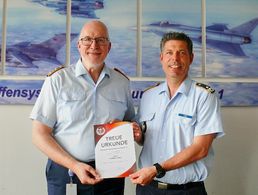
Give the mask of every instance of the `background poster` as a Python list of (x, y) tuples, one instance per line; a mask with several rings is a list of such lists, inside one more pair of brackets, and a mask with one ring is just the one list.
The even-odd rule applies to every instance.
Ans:
[[(93, 14), (87, 17), (81, 17), (76, 15), (72, 15), (71, 21), (72, 25), (71, 29), (72, 33), (79, 33), (84, 23), (90, 20), (95, 19), (100, 19), (107, 25), (109, 29), (109, 33), (112, 46), (111, 50), (106, 60), (106, 64), (111, 68), (116, 67), (129, 76), (136, 76), (136, 71), (137, 57), (136, 50), (137, 46), (136, 39), (136, 31), (135, 29), (137, 21), (137, 4), (136, 0), (101, 0), (103, 7), (98, 9), (95, 9)], [(79, 55), (77, 48), (77, 38), (71, 44), (71, 63), (77, 62)]]
[(42, 80), (0, 80), (0, 104), (34, 104), (40, 92), (43, 82)]
[[(258, 52), (258, 0), (219, 0), (215, 2), (209, 0), (205, 0), (206, 10), (206, 31), (205, 38), (206, 42), (202, 43), (203, 38), (201, 33), (202, 21), (202, 5), (204, 1), (200, 0), (190, 3), (186, 0), (165, 0), (161, 2), (157, 0), (71, 0), (5, 0), (0, 2), (0, 28), (1, 54), (6, 57), (4, 61), (0, 57), (0, 104), (34, 104), (35, 96), (31, 99), (29, 94), (33, 88), (39, 91), (42, 84), (42, 76), (54, 69), (62, 64), (68, 65), (76, 62), (79, 57), (77, 49), (78, 35), (84, 22), (95, 19), (101, 19), (109, 27), (112, 47), (106, 61), (109, 67), (116, 67), (132, 78), (132, 96), (136, 106), (139, 101), (144, 90), (158, 82), (164, 80), (164, 75), (159, 60), (159, 45), (162, 34), (167, 31), (173, 30), (186, 32), (194, 41), (194, 50), (195, 58), (190, 70), (190, 76), (194, 78), (199, 79), (215, 88), (219, 95), (223, 106), (257, 106)], [(241, 25), (249, 21), (253, 27), (249, 35), (242, 37), (237, 33), (228, 35), (228, 29), (243, 29)], [(19, 97), (17, 92), (13, 93), (11, 89), (24, 89)], [(234, 47), (225, 46), (225, 41), (234, 43)], [(72, 12), (67, 13), (67, 7), (70, 3)], [(65, 32), (71, 24), (71, 33)], [(237, 45), (242, 39), (246, 44)], [(68, 44), (71, 50), (65, 50)], [(66, 42), (69, 36), (71, 42)], [(238, 50), (231, 49), (238, 46)], [(244, 56), (235, 55), (244, 53)], [(31, 81), (30, 76), (35, 77)], [(222, 82), (211, 82), (214, 80)], [(6, 52), (2, 52), (4, 48)]]
[(197, 42), (194, 45), (194, 49), (195, 57), (190, 70), (190, 74), (195, 77), (201, 77), (202, 51), (202, 45), (201, 39), (198, 39), (201, 35), (200, 26), (201, 28), (201, 0), (196, 1), (190, 4), (188, 0), (163, 0), (161, 4), (159, 0), (143, 0), (142, 7), (142, 26), (141, 24), (142, 32), (142, 62), (143, 76), (148, 76), (163, 77), (164, 75), (160, 63), (159, 59), (160, 49), (160, 41), (162, 36), (165, 32), (172, 31), (176, 31), (180, 32), (185, 31), (187, 27), (175, 25), (172, 24), (179, 24), (196, 26), (200, 31), (187, 31), (187, 34), (192, 37), (197, 37)]
[[(215, 95), (220, 99), (221, 105), (222, 106), (258, 106), (258, 83), (248, 83), (234, 82), (228, 83), (212, 82), (208, 82), (210, 83), (206, 83), (213, 89), (215, 89)], [(158, 82), (148, 81), (144, 82), (140, 82), (134, 81), (136, 82), (132, 82), (132, 95), (134, 102), (134, 104), (136, 107), (140, 104), (141, 94), (145, 91), (140, 89), (145, 89), (149, 87), (150, 86), (154, 86), (163, 81)]]
[[(211, 29), (206, 31), (207, 44), (206, 57), (206, 71), (207, 77), (249, 77), (251, 78), (258, 77), (258, 11), (258, 0), (215, 0), (217, 1), (207, 0), (206, 3), (206, 26)], [(215, 34), (211, 32), (214, 31), (221, 32)], [(210, 47), (211, 44), (216, 47)]]
[[(207, 84), (209, 84), (214, 90), (215, 88), (215, 93), (220, 100), (222, 106), (258, 106), (258, 83), (242, 83), (238, 82), (234, 83), (228, 83), (211, 82)], [(0, 80), (0, 104), (34, 104), (40, 92), (42, 84), (43, 84), (43, 80)], [(143, 91), (151, 86), (155, 86), (158, 83), (163, 81), (132, 81), (131, 93), (132, 95), (134, 106), (138, 107)]]
[(66, 16), (58, 14), (51, 9), (40, 4), (40, 1), (35, 2), (32, 0), (7, 0), (7, 7), (6, 42), (6, 51), (5, 74), (10, 75), (45, 75), (56, 67), (64, 64), (66, 59), (65, 55), (66, 37)]

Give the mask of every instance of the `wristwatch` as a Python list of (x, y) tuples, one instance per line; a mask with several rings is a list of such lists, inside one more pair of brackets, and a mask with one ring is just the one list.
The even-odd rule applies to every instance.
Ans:
[(165, 168), (164, 170), (163, 168), (159, 163), (156, 163), (152, 165), (155, 166), (155, 167), (157, 171), (156, 179), (157, 178), (161, 178), (165, 176), (166, 172)]
[(146, 133), (147, 127), (146, 121), (142, 121), (144, 122), (140, 123), (140, 126), (142, 133)]

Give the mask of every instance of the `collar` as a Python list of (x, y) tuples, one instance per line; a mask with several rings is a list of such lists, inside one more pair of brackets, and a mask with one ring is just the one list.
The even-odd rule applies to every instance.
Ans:
[[(192, 81), (189, 76), (181, 83), (181, 84), (177, 90), (176, 94), (181, 93), (187, 96), (189, 93), (192, 83)], [(161, 86), (159, 90), (159, 94), (166, 92), (168, 94), (169, 94), (168, 89), (168, 85), (166, 80)]]
[(192, 84), (192, 81), (188, 76), (181, 84), (177, 91), (177, 93), (181, 93), (187, 96), (188, 95)]
[[(89, 77), (89, 74), (85, 67), (84, 66), (80, 58), (75, 65), (75, 76), (78, 77), (84, 75), (88, 75)], [(110, 77), (111, 72), (109, 68), (105, 65), (104, 65), (103, 69), (100, 75), (104, 75), (102, 76), (108, 75), (106, 76)]]

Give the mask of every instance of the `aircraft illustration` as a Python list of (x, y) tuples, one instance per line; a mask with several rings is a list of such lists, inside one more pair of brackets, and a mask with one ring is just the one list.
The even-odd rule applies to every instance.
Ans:
[[(207, 47), (214, 48), (223, 52), (236, 56), (246, 56), (245, 52), (242, 50), (241, 45), (246, 44), (252, 44), (252, 39), (251, 32), (255, 29), (258, 24), (258, 17), (253, 19), (233, 28), (229, 29), (225, 23), (215, 23), (211, 25), (206, 27), (206, 43)], [(152, 32), (159, 35), (162, 35), (166, 32), (173, 31), (177, 31), (186, 33), (194, 41), (201, 44), (202, 38), (202, 31), (201, 27), (197, 27), (186, 25), (176, 23), (167, 21), (159, 21), (161, 22), (150, 23), (152, 24), (142, 26), (142, 30), (146, 32)]]
[[(74, 17), (93, 18), (97, 18), (96, 13), (95, 15), (95, 10), (104, 8), (103, 0), (72, 0), (71, 3), (71, 15)], [(62, 15), (65, 15), (67, 12), (67, 0), (28, 0), (28, 1), (42, 5), (49, 8), (53, 8), (56, 12)]]
[[(66, 34), (64, 33), (59, 33), (61, 34), (57, 34), (53, 37), (45, 41), (38, 44), (36, 44), (29, 42), (22, 42), (12, 45), (7, 45), (6, 52), (6, 65), (9, 66), (16, 67), (33, 68), (37, 68), (37, 65), (34, 64), (35, 61), (43, 61), (48, 62), (59, 65), (62, 64), (57, 58), (57, 54), (60, 49), (66, 44)], [(79, 35), (72, 32), (71, 36), (71, 40), (72, 40)]]

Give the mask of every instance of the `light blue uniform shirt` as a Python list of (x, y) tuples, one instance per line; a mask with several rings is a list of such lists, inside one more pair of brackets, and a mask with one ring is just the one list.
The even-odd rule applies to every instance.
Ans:
[(90, 161), (95, 159), (95, 151), (94, 132), (93, 125), (98, 124), (106, 123), (114, 119), (125, 120), (131, 121), (135, 115), (135, 113), (130, 90), (130, 81), (121, 74), (114, 70), (104, 66), (97, 83), (95, 84), (91, 77), (84, 67), (80, 60), (76, 64), (62, 69), (56, 72), (51, 76), (46, 78), (41, 90), (41, 92), (34, 106), (30, 116), (31, 119), (37, 120), (50, 127), (53, 128), (53, 135), (57, 142), (67, 151), (78, 160), (85, 161)]
[[(195, 81), (191, 81), (188, 77), (181, 85), (172, 99), (169, 98), (167, 83), (165, 82), (156, 87), (150, 89), (144, 93), (140, 104), (139, 113), (139, 122), (146, 121), (147, 128), (143, 147), (140, 155), (139, 162), (139, 168), (151, 166), (155, 163), (161, 163), (170, 158), (192, 144), (194, 137), (207, 134), (216, 133), (219, 137), (223, 135), (223, 131), (220, 113), (220, 108), (219, 101), (215, 94), (210, 93), (209, 91), (202, 87), (197, 86)], [(213, 150), (211, 148), (207, 157), (184, 167), (174, 170), (168, 171), (163, 178), (157, 180), (173, 184), (182, 184), (190, 182), (201, 181), (205, 180), (209, 173), (213, 157)]]

